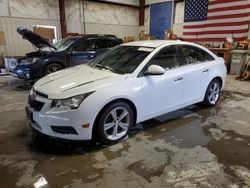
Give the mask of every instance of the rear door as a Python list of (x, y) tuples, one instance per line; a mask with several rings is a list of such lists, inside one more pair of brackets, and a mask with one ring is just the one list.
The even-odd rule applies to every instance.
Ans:
[(81, 41), (73, 47), (69, 53), (70, 53), (71, 59), (71, 64), (73, 65), (77, 65), (87, 63), (96, 56), (95, 49), (95, 40), (93, 39), (89, 39), (91, 40), (85, 40)]
[(108, 40), (106, 39), (97, 39), (96, 42), (95, 51), (96, 49), (96, 56), (98, 56), (102, 54), (103, 53), (108, 50), (109, 46), (108, 44)]
[(209, 54), (203, 50), (197, 47), (189, 45), (180, 45), (179, 47), (178, 45), (179, 56), (181, 60), (181, 65), (184, 75), (183, 101), (184, 105), (187, 105), (202, 101), (208, 85), (210, 69), (213, 64), (210, 62), (214, 61), (214, 58)]

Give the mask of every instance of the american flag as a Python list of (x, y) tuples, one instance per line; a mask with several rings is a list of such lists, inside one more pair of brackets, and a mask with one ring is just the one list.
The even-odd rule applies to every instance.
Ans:
[(224, 41), (228, 37), (232, 37), (235, 41), (247, 39), (249, 29), (250, 13), (250, 0), (185, 0), (184, 28), (183, 32), (184, 40), (194, 42), (219, 42)]

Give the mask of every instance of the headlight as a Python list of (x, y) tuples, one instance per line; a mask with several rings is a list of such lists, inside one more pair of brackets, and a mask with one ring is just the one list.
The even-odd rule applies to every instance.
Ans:
[(57, 99), (52, 101), (51, 107), (51, 111), (54, 112), (63, 112), (77, 109), (85, 98), (94, 92), (90, 92), (85, 94), (75, 96), (65, 99)]
[(21, 65), (27, 65), (37, 62), (37, 60), (40, 58), (31, 58), (29, 59), (25, 59), (21, 60), (20, 66)]

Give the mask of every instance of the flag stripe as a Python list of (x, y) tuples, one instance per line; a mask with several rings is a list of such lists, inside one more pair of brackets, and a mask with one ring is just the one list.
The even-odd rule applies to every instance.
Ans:
[(243, 25), (245, 26), (234, 26), (214, 27), (201, 28), (191, 29), (185, 29), (184, 33), (187, 32), (197, 32), (195, 33), (199, 32), (208, 31), (212, 32), (215, 31), (213, 32), (219, 31), (223, 31), (227, 30), (226, 31), (230, 30), (234, 31), (241, 30), (247, 30), (248, 32), (248, 25)]
[(229, 34), (222, 33), (224, 34), (214, 34), (198, 35), (186, 35), (186, 38), (194, 38), (192, 39), (201, 38), (220, 38), (225, 37), (223, 38), (230, 37), (238, 38), (241, 37), (246, 37), (247, 35), (247, 33), (242, 33), (234, 34), (232, 35), (231, 33)]
[(243, 21), (239, 22), (230, 22), (220, 23), (222, 22), (218, 23), (210, 23), (206, 24), (194, 25), (184, 25), (184, 29), (189, 29), (204, 28), (213, 27), (228, 26), (237, 26), (248, 25), (249, 23), (249, 21)]
[(208, 5), (209, 10), (210, 9), (219, 8), (226, 7), (237, 6), (242, 5), (246, 5), (246, 1), (245, 0), (243, 1), (237, 1), (222, 3), (212, 5)]
[(218, 0), (216, 1), (209, 1), (209, 5), (212, 5), (225, 3), (236, 2), (240, 2), (245, 0)]
[(234, 18), (228, 19), (212, 20), (208, 20), (197, 22), (186, 22), (184, 23), (185, 27), (186, 25), (188, 26), (195, 25), (210, 24), (225, 23), (237, 22), (240, 21), (238, 22), (244, 21), (248, 21), (249, 23), (249, 17), (243, 17), (241, 18)]
[(225, 7), (216, 8), (210, 9), (212, 8), (208, 9), (208, 11), (209, 13), (214, 12), (226, 11), (233, 10), (241, 10), (250, 8), (250, 4), (246, 4), (248, 5), (241, 5), (237, 6)]
[(232, 34), (241, 33), (248, 32), (248, 27), (247, 29), (243, 29), (239, 30), (240, 29), (236, 30), (218, 30), (206, 31), (196, 32), (198, 31), (194, 32), (185, 32), (182, 34), (187, 35), (199, 35), (214, 34)]
[(213, 16), (228, 15), (233, 14), (231, 13), (236, 14), (249, 13), (250, 10), (248, 9), (244, 9), (240, 10), (232, 10), (234, 11), (230, 10), (226, 11), (214, 12), (208, 12), (208, 17)]
[(225, 19), (236, 18), (245, 17), (249, 16), (249, 11), (248, 13), (236, 14), (225, 15), (213, 16), (209, 16), (208, 19), (209, 20), (221, 19)]
[[(207, 41), (212, 42), (223, 42), (225, 41), (225, 37), (221, 37), (219, 38), (196, 38), (198, 39), (192, 38), (185, 38), (185, 41), (194, 42), (209, 42)], [(234, 37), (234, 40), (237, 41), (243, 40), (246, 38), (244, 37)]]

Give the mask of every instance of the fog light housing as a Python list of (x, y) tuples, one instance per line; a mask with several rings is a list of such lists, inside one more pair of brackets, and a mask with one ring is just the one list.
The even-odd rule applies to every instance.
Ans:
[(84, 123), (82, 126), (82, 128), (89, 128), (90, 124), (88, 123)]

